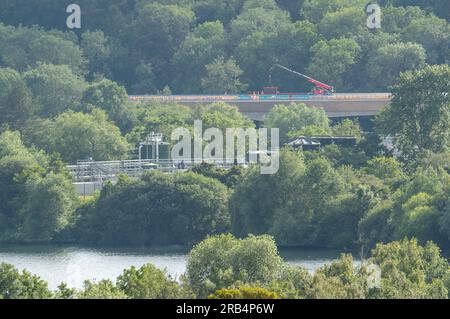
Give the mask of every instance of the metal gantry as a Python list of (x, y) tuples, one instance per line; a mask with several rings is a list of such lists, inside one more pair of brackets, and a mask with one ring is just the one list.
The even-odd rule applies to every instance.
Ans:
[(146, 171), (157, 170), (165, 172), (170, 172), (185, 171), (190, 169), (195, 165), (202, 162), (210, 163), (222, 168), (229, 169), (234, 165), (232, 161), (225, 159), (203, 159), (199, 161), (194, 159), (190, 160), (163, 160), (143, 159), (139, 160), (98, 161), (78, 161), (76, 165), (70, 165), (66, 167), (73, 177), (75, 182), (79, 183), (86, 182), (102, 182), (110, 180), (116, 180), (121, 173), (131, 177), (141, 177)]

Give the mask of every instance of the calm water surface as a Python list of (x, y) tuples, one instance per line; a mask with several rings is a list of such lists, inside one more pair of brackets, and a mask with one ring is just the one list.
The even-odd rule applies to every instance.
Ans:
[[(162, 269), (166, 269), (172, 276), (178, 276), (185, 272), (186, 264), (186, 250), (176, 249), (121, 248), (92, 248), (68, 246), (32, 246), (0, 245), (0, 263), (4, 262), (12, 264), (21, 269), (25, 269), (39, 276), (48, 282), (51, 289), (55, 289), (61, 282), (66, 282), (70, 287), (81, 288), (84, 280), (94, 280), (109, 279), (114, 280), (122, 273), (123, 269), (133, 266), (139, 267), (147, 263), (151, 263)], [(337, 259), (340, 255), (339, 251), (291, 249), (285, 250), (281, 249), (280, 253), (288, 264), (302, 266), (313, 271), (325, 264)]]

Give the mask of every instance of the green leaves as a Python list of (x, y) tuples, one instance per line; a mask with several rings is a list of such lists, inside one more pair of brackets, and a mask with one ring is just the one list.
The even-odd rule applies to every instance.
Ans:
[(5, 68), (7, 69), (0, 68), (0, 112), (2, 115), (0, 119), (0, 127), (3, 125), (9, 125), (15, 129), (20, 127), (31, 116), (36, 113), (31, 100), (31, 93), (26, 84), (19, 73), (11, 69)]
[(338, 39), (333, 39), (329, 41), (319, 41), (311, 48), (312, 58), (308, 68), (307, 72), (324, 83), (331, 83), (339, 90), (346, 82), (344, 75), (349, 71), (351, 66), (355, 65), (358, 61), (361, 53), (361, 49), (359, 45), (355, 40), (348, 38), (342, 38)]
[(51, 117), (56, 116), (71, 108), (73, 110), (79, 107), (84, 91), (86, 87), (86, 83), (83, 78), (74, 74), (68, 66), (64, 65), (40, 64), (37, 67), (24, 73), (24, 79), (32, 92), (34, 97), (33, 101), (37, 104), (38, 114), (44, 117)]
[(315, 134), (319, 134), (324, 131), (328, 133), (329, 131), (329, 120), (324, 110), (323, 109), (311, 107), (304, 104), (295, 104), (293, 103), (289, 105), (276, 105), (267, 116), (265, 120), (265, 126), (269, 128), (280, 128), (280, 143), (283, 144), (289, 141), (289, 138), (295, 138), (301, 135), (293, 137), (287, 134), (295, 132), (300, 133), (307, 133), (300, 131), (313, 127), (317, 128)]
[[(174, 299), (182, 297), (183, 294), (183, 290), (180, 284), (169, 276), (166, 271), (162, 271), (151, 264), (147, 264), (139, 268), (132, 267), (124, 270), (122, 274), (117, 279), (117, 287), (126, 294), (129, 298), (136, 299)], [(183, 296), (187, 298), (189, 296)]]
[(62, 114), (47, 123), (33, 139), (33, 143), (38, 146), (49, 152), (56, 152), (60, 153), (62, 158), (65, 162), (74, 163), (78, 160), (86, 159), (91, 157), (96, 160), (111, 160), (123, 158), (127, 158), (130, 146), (120, 132), (119, 128), (110, 122), (105, 112), (95, 108), (91, 113), (86, 114), (69, 111)]
[(51, 167), (51, 159), (43, 153), (28, 149), (23, 145), (18, 134), (6, 131), (0, 135), (0, 241), (24, 241), (47, 242), (53, 240), (55, 236), (71, 224), (74, 210), (78, 200), (75, 194), (71, 180), (64, 172), (60, 172), (58, 168)]
[(209, 64), (205, 66), (206, 70), (206, 76), (201, 81), (201, 87), (205, 93), (214, 94), (237, 94), (246, 90), (246, 85), (241, 82), (240, 77), (243, 72), (232, 58), (225, 60), (224, 57), (219, 57)]
[(208, 238), (197, 245), (193, 248), (188, 257), (187, 266), (187, 278), (191, 287), (199, 298), (204, 298), (218, 290), (223, 288), (227, 288), (237, 283), (252, 284), (258, 283), (264, 285), (272, 281), (280, 274), (282, 267), (282, 259), (278, 255), (278, 251), (273, 239), (268, 236), (252, 236), (242, 239), (237, 239), (231, 235), (222, 235)]
[(48, 284), (37, 276), (33, 275), (27, 271), (20, 272), (11, 265), (3, 263), (0, 266), (0, 299), (48, 299), (52, 297), (52, 293), (48, 288)]
[(450, 128), (448, 124), (450, 120), (450, 67), (446, 65), (430, 66), (421, 70), (403, 73), (398, 82), (392, 89), (393, 94), (392, 103), (382, 111), (377, 121), (379, 129), (385, 136), (391, 136), (403, 159), (414, 159), (426, 151), (441, 152), (450, 150)]
[(229, 214), (227, 205), (229, 193), (228, 189), (218, 181), (194, 173), (176, 174), (166, 174), (158, 172), (150, 172), (140, 180), (133, 180), (108, 187), (102, 192), (100, 197), (93, 207), (82, 215), (78, 227), (82, 233), (81, 242), (111, 244), (160, 245), (186, 245), (203, 239), (206, 235), (220, 233), (229, 230)]

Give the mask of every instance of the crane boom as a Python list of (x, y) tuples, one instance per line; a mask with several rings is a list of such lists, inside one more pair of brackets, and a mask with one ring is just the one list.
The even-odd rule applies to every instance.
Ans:
[(292, 73), (304, 78), (309, 82), (314, 84), (316, 88), (312, 93), (317, 94), (334, 93), (334, 87), (326, 84), (310, 77), (301, 73), (291, 69), (279, 64), (275, 64), (271, 67), (270, 72), (269, 78), (270, 84), (272, 81), (272, 72), (275, 67), (277, 67), (288, 72)]

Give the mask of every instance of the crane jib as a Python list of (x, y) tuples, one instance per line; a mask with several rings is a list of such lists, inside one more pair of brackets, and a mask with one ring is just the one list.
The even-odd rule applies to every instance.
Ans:
[[(330, 93), (334, 92), (334, 87), (326, 84), (310, 77), (301, 73), (291, 69), (279, 64), (275, 64), (270, 68), (269, 77), (269, 82), (271, 86), (272, 84), (272, 72), (275, 67), (279, 68), (286, 71), (297, 75), (304, 78), (309, 82), (314, 84), (317, 88), (312, 92), (319, 94)], [(327, 92), (323, 92), (324, 89)]]

